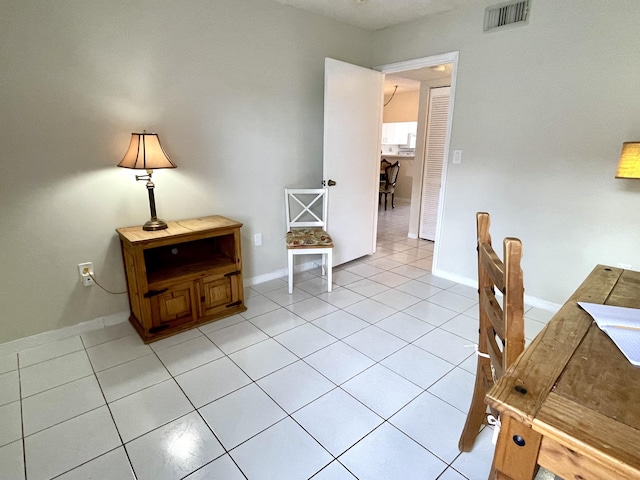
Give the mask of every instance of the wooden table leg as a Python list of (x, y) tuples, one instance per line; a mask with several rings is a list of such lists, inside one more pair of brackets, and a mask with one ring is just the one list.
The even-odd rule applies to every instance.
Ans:
[(496, 447), (490, 476), (490, 480), (529, 480), (533, 479), (538, 469), (537, 460), (542, 436), (540, 434), (509, 416), (503, 415), (501, 419), (501, 428)]

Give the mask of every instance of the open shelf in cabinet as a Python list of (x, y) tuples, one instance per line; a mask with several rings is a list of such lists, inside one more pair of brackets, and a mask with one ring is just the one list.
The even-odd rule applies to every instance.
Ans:
[(148, 248), (144, 250), (145, 265), (149, 284), (161, 283), (183, 277), (189, 277), (224, 268), (231, 270), (235, 269), (236, 261), (234, 254), (234, 236), (233, 233), (217, 237), (205, 238), (200, 240), (184, 242), (152, 248)]

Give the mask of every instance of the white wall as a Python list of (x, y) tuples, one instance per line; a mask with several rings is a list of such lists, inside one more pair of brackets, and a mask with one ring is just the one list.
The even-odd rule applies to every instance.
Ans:
[(400, 168), (395, 189), (395, 199), (409, 203), (411, 199), (414, 165), (414, 157), (405, 158), (403, 157), (395, 157), (391, 159), (394, 162), (398, 161)]
[[(132, 131), (156, 131), (178, 169), (154, 172), (159, 217), (170, 220), (220, 213), (243, 222), (244, 278), (268, 274), (286, 267), (282, 189), (286, 186), (317, 186), (322, 179), (323, 77), (325, 55), (360, 65), (368, 65), (372, 34), (266, 0), (199, 0), (142, 2), (83, 0), (4, 0), (0, 5), (0, 106), (0, 156), (3, 168), (0, 177), (0, 307), (0, 343), (128, 310), (126, 295), (112, 296), (95, 287), (83, 288), (78, 281), (77, 263), (92, 260), (98, 280), (113, 290), (126, 288), (116, 227), (142, 224), (149, 216), (145, 184), (134, 180), (135, 171), (115, 168), (127, 148)], [(264, 246), (257, 248), (250, 243), (254, 233), (263, 233)]]
[(524, 245), (523, 265), (526, 294), (555, 303), (562, 303), (596, 264), (627, 263), (640, 270), (640, 181), (613, 179), (622, 142), (640, 138), (640, 97), (638, 93), (640, 38), (636, 31), (640, 16), (635, 0), (563, 0), (533, 0), (529, 25), (487, 34), (482, 33), (484, 7), (497, 2), (483, 0), (473, 7), (375, 33), (373, 64), (380, 65), (454, 51), (460, 51), (451, 148), (463, 150), (462, 165), (449, 164), (438, 270), (442, 274), (471, 281), (475, 280), (475, 211), (491, 212), (493, 237), (498, 245), (504, 236), (520, 236)]
[(383, 109), (383, 123), (400, 122), (406, 122), (417, 121), (418, 115), (419, 90), (409, 92), (401, 93), (396, 93), (393, 98), (389, 101), (390, 95), (385, 95), (385, 102), (389, 102)]
[[(114, 167), (125, 152), (132, 130), (156, 130), (179, 169), (154, 173), (159, 216), (168, 220), (220, 213), (244, 222), (243, 251), (247, 278), (268, 274), (287, 266), (281, 243), (284, 224), (281, 189), (288, 185), (316, 185), (321, 179), (324, 56), (363, 65), (380, 65), (458, 50), (460, 55), (451, 149), (463, 149), (463, 164), (449, 165), (439, 270), (444, 274), (474, 280), (474, 212), (485, 209), (492, 214), (494, 239), (514, 234), (523, 240), (526, 294), (561, 304), (596, 263), (628, 263), (640, 269), (639, 228), (640, 182), (613, 179), (622, 141), (640, 139), (639, 37), (635, 32), (640, 16), (635, 0), (534, 0), (529, 26), (490, 34), (482, 34), (483, 8), (494, 1), (480, 0), (477, 6), (371, 34), (266, 0), (190, 0), (171, 2), (5, 0), (0, 5), (0, 159), (3, 169), (0, 178), (0, 343), (127, 310), (126, 298), (79, 286), (76, 263), (93, 261), (98, 279), (113, 289), (124, 288), (124, 276), (115, 227), (142, 224), (149, 216), (144, 184), (134, 181), (134, 172)], [(253, 233), (263, 233), (264, 247), (252, 247)]]

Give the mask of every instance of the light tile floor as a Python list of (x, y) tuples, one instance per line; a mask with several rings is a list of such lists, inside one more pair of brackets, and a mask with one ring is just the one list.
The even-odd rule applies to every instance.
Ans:
[[(432, 242), (407, 239), (408, 207), (399, 206), (379, 213), (378, 253), (335, 269), (333, 293), (326, 293), (325, 281), (314, 271), (297, 274), (294, 294), (289, 296), (285, 278), (246, 288), (247, 311), (145, 346), (128, 324), (121, 324), (0, 358), (0, 480), (81, 479), (229, 479), (334, 479), (429, 479), (452, 480), (487, 478), (493, 450), (490, 427), (482, 431), (472, 453), (462, 454), (456, 448), (471, 395), (475, 369), (473, 347), (477, 334), (476, 291), (431, 275)], [(526, 334), (531, 340), (552, 315), (548, 312), (528, 308)]]

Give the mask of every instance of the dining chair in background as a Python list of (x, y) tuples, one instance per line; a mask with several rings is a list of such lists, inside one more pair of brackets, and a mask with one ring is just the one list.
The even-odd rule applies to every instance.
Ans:
[(385, 211), (387, 208), (387, 197), (390, 193), (391, 197), (391, 204), (392, 208), (395, 208), (394, 204), (394, 200), (395, 188), (400, 167), (399, 166), (399, 162), (395, 162), (394, 164), (391, 164), (385, 168), (385, 180), (380, 182), (379, 199), (379, 205), (381, 202), (381, 198), (383, 194), (385, 199), (384, 201)]

